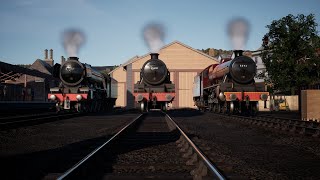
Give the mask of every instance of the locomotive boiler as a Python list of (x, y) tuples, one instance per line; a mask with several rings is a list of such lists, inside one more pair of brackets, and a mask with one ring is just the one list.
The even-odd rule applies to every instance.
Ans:
[(54, 69), (53, 76), (59, 78), (61, 81), (59, 87), (50, 88), (50, 92), (47, 97), (52, 101), (56, 102), (58, 110), (67, 109), (72, 109), (77, 111), (94, 112), (105, 110), (111, 110), (115, 103), (116, 97), (113, 96), (112, 91), (116, 88), (112, 88), (111, 76), (105, 75), (94, 69), (88, 64), (82, 63), (80, 62), (78, 57), (70, 57), (69, 59), (61, 64), (55, 64)]
[(258, 101), (266, 101), (269, 94), (266, 90), (265, 83), (256, 83), (254, 79), (257, 70), (255, 62), (249, 57), (243, 55), (243, 50), (236, 50), (234, 53), (234, 59), (227, 59), (219, 64), (214, 64), (209, 66), (196, 76), (194, 80), (193, 97), (195, 104), (198, 108), (203, 110), (208, 108), (209, 110), (217, 112), (224, 112), (233, 113), (235, 112), (256, 114), (258, 106)]
[(151, 53), (151, 59), (145, 62), (142, 67), (140, 73), (140, 79), (134, 86), (134, 95), (137, 107), (142, 111), (148, 111), (149, 109), (156, 108), (166, 110), (168, 106), (173, 100), (175, 96), (175, 86), (170, 80), (170, 73), (166, 65), (163, 61), (158, 58), (159, 54), (155, 53)]

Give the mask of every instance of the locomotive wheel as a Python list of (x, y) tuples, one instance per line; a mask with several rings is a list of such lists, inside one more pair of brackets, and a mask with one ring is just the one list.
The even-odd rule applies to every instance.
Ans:
[(102, 101), (100, 100), (98, 101), (97, 102), (97, 112), (101, 112), (102, 110)]
[(145, 103), (144, 102), (140, 102), (140, 111), (143, 113), (145, 109)]
[(98, 103), (95, 99), (94, 103), (94, 107), (93, 112), (98, 112)]
[(219, 103), (215, 103), (214, 106), (214, 112), (219, 113), (221, 112), (220, 104)]
[(161, 109), (164, 111), (166, 111), (166, 107), (164, 103), (162, 106), (161, 104)]
[(214, 105), (210, 103), (209, 106), (209, 110), (211, 113), (214, 109)]
[(224, 105), (226, 104), (222, 105), (221, 110), (224, 115), (226, 112), (226, 105)]
[(94, 101), (91, 101), (89, 104), (89, 111), (90, 113), (94, 111)]
[(167, 111), (168, 106), (168, 102), (165, 102), (163, 107), (163, 111)]
[(230, 109), (229, 107), (230, 111), (229, 111), (231, 115), (234, 111), (234, 105), (235, 107), (234, 102), (230, 102), (230, 107), (229, 105)]
[(258, 112), (258, 103), (256, 102), (257, 103), (252, 103), (251, 108), (251, 114), (252, 116), (256, 116)]
[(90, 108), (88, 104), (90, 103), (86, 102), (84, 105), (84, 112), (87, 112), (85, 113), (89, 112)]
[(82, 106), (80, 102), (76, 104), (76, 111), (78, 112), (82, 112)]

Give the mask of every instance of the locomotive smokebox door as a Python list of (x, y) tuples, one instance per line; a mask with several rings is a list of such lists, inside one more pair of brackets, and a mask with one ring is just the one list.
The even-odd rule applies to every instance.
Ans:
[(162, 60), (158, 59), (159, 54), (155, 53), (151, 53), (151, 59), (145, 62), (143, 66), (142, 67), (141, 74), (143, 78), (144, 81), (149, 85), (159, 85), (163, 83), (166, 79), (168, 74), (168, 70), (165, 64)]

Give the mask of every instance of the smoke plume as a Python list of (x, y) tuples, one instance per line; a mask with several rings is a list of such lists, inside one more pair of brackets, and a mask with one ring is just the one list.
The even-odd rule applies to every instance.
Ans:
[(143, 30), (143, 35), (145, 42), (149, 48), (151, 53), (158, 53), (160, 49), (164, 44), (165, 33), (165, 29), (163, 25), (159, 23), (150, 23), (145, 26)]
[(63, 32), (63, 44), (64, 48), (67, 53), (69, 57), (76, 57), (78, 56), (78, 52), (81, 46), (83, 45), (85, 41), (85, 37), (84, 33), (83, 33), (79, 30), (74, 29), (70, 29)]
[(231, 20), (228, 24), (227, 28), (227, 32), (232, 44), (234, 50), (243, 50), (247, 41), (249, 33), (250, 28), (250, 24), (249, 23), (246, 19), (242, 18), (238, 18)]

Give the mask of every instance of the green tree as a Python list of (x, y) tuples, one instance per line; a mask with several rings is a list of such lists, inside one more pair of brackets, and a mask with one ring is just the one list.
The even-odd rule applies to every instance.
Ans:
[(271, 24), (266, 26), (270, 31), (265, 35), (263, 44), (264, 48), (264, 52), (262, 54), (262, 58), (268, 73), (266, 80), (272, 84), (274, 90), (279, 90), (283, 92), (291, 92), (292, 95), (297, 93), (300, 88), (304, 86), (312, 85), (320, 80), (320, 57), (316, 52), (320, 45), (318, 33), (316, 29), (317, 25), (314, 15), (312, 14), (306, 16), (302, 14), (295, 16), (289, 14), (289, 15), (278, 20), (274, 20)]

